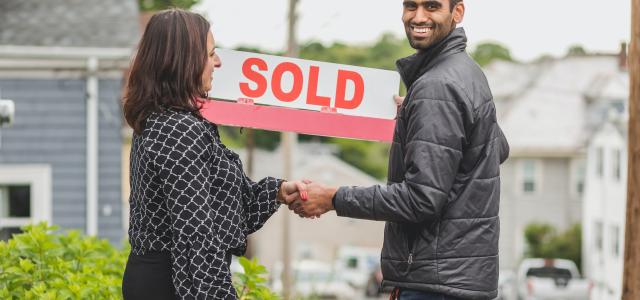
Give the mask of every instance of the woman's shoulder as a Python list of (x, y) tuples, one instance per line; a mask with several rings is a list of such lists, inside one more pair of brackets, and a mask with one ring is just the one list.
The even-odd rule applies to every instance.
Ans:
[(145, 123), (145, 128), (141, 134), (141, 138), (145, 146), (153, 148), (159, 145), (163, 145), (167, 147), (172, 147), (178, 144), (188, 146), (190, 145), (209, 146), (214, 139), (212, 133), (208, 128), (205, 120), (190, 113), (185, 111), (169, 110), (171, 109), (152, 113), (147, 119)]
[(174, 132), (183, 134), (190, 133), (202, 134), (205, 133), (207, 128), (205, 120), (189, 112), (171, 109), (166, 109), (160, 112), (153, 112), (147, 119), (145, 123), (145, 131), (152, 132), (156, 131), (167, 134)]
[(203, 122), (203, 120), (199, 118), (192, 113), (187, 111), (174, 109), (168, 108), (170, 109), (164, 109), (161, 111), (151, 113), (147, 119), (147, 123), (145, 127), (164, 126), (168, 126), (185, 125), (190, 126), (199, 124)]

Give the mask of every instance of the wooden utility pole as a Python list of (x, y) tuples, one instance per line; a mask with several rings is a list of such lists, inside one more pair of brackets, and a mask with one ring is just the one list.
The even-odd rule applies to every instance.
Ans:
[[(290, 234), (290, 213), (286, 211), (283, 215), (283, 226), (282, 230), (283, 246), (283, 271), (282, 275), (283, 289), (283, 296), (284, 300), (288, 300), (292, 299), (291, 287), (292, 287), (291, 249)], [(297, 134), (290, 132), (283, 132), (281, 135), (281, 144), (283, 156), (284, 168), (284, 179), (291, 180), (293, 176), (293, 156), (294, 152), (297, 147)], [(299, 57), (296, 35), (296, 26), (297, 18), (296, 9), (299, 0), (289, 0), (288, 21), (288, 29), (287, 56), (292, 57)]]
[(631, 37), (629, 57), (630, 93), (629, 104), (628, 145), (628, 188), (626, 218), (624, 268), (624, 278), (622, 296), (622, 300), (635, 300), (640, 299), (640, 0), (631, 0), (631, 11), (632, 19)]

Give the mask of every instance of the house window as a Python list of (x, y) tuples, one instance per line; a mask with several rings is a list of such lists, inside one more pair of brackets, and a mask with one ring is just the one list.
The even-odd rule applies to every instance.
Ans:
[(30, 185), (0, 185), (0, 219), (3, 223), (3, 225), (0, 229), (0, 240), (8, 240), (12, 234), (20, 232), (19, 227), (26, 225), (30, 222), (31, 212), (30, 208), (31, 204)]
[(619, 257), (620, 253), (620, 237), (619, 239), (620, 230), (618, 226), (611, 226), (611, 243), (612, 249), (611, 247), (612, 254), (615, 258)]
[(578, 162), (575, 168), (575, 191), (578, 195), (582, 195), (584, 191), (584, 185), (586, 174), (586, 167), (583, 161), (582, 160)]
[(598, 176), (601, 177), (604, 175), (604, 151), (602, 147), (600, 147), (596, 149), (596, 171)]
[(594, 228), (595, 232), (595, 238), (594, 243), (595, 241), (595, 247), (598, 251), (602, 251), (603, 245), (603, 226), (602, 222), (596, 221), (595, 224)]
[(11, 238), (13, 234), (20, 233), (20, 227), (33, 223), (43, 221), (51, 222), (51, 178), (49, 166), (16, 165), (4, 166), (0, 165), (0, 240), (7, 240)]
[(524, 193), (533, 193), (537, 191), (538, 187), (538, 183), (536, 179), (538, 172), (537, 168), (537, 164), (535, 160), (524, 160), (522, 163), (522, 189)]
[(622, 176), (622, 167), (621, 163), (622, 159), (622, 154), (621, 150), (617, 149), (613, 151), (613, 163), (612, 161), (613, 173), (614, 179), (619, 182)]

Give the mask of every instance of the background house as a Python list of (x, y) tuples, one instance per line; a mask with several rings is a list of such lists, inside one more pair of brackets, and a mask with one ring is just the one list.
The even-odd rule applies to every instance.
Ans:
[[(529, 64), (521, 64), (506, 62), (496, 62), (485, 68), (495, 99), (500, 123), (511, 146), (510, 157), (501, 169), (501, 212), (500, 267), (507, 269), (515, 269), (526, 251), (524, 236), (524, 227), (533, 222), (549, 223), (561, 231), (574, 224), (582, 222), (582, 197), (585, 186), (585, 161), (587, 141), (594, 129), (606, 119), (600, 108), (626, 101), (627, 88), (626, 75), (626, 56), (624, 51), (619, 55), (586, 55), (544, 60)], [(602, 97), (605, 93), (611, 96)]]
[(0, 98), (15, 100), (16, 110), (15, 123), (12, 128), (2, 129), (2, 144), (0, 148), (0, 239), (6, 239), (21, 226), (31, 221), (47, 221), (67, 229), (82, 229), (91, 234), (97, 234), (119, 244), (123, 238), (121, 194), (121, 166), (122, 122), (120, 102), (124, 72), (128, 66), (131, 52), (139, 37), (137, 0), (87, 0), (83, 1), (63, 0), (40, 1), (36, 0), (2, 0), (0, 4)]
[(588, 161), (585, 185), (583, 217), (583, 232), (582, 241), (584, 274), (594, 282), (591, 300), (607, 300), (620, 299), (622, 294), (622, 286), (624, 251), (627, 191), (627, 143), (628, 105), (621, 110), (615, 106), (608, 109), (609, 119), (599, 127), (590, 140), (588, 151)]

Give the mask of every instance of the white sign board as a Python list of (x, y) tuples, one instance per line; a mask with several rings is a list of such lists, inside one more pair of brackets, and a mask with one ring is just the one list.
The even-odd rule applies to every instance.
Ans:
[(396, 115), (396, 107), (392, 97), (399, 92), (400, 78), (397, 72), (391, 71), (321, 62), (221, 49), (216, 50), (222, 62), (221, 68), (215, 70), (209, 97), (226, 100), (251, 99), (257, 104), (320, 111), (324, 108), (335, 109), (339, 114), (385, 119), (394, 119)]

